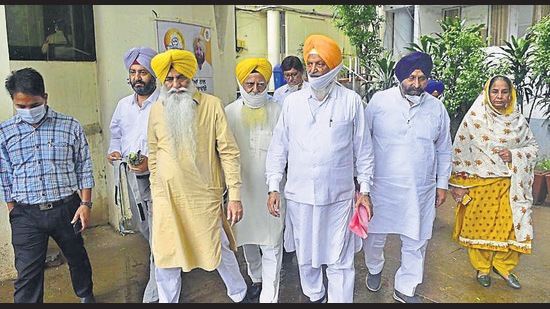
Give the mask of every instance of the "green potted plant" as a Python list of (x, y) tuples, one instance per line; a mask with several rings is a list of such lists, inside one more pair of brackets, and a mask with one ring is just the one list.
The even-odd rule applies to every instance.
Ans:
[(550, 190), (550, 158), (542, 158), (537, 161), (535, 167), (533, 185), (532, 191), (533, 195), (533, 204), (538, 205), (544, 203), (546, 196)]

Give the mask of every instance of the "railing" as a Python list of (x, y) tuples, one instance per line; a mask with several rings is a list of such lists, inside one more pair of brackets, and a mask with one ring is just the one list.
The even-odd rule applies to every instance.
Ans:
[(363, 68), (359, 65), (359, 61), (358, 57), (348, 56), (348, 62), (349, 66), (343, 65), (343, 68), (347, 70), (347, 78), (343, 79), (339, 79), (339, 82), (346, 87), (358, 93), (362, 98), (365, 91), (364, 86), (370, 82), (364, 77)]

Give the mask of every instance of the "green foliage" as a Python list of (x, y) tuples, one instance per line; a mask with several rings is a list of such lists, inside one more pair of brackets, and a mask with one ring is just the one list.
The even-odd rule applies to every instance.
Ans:
[(394, 71), (396, 63), (394, 59), (392, 51), (384, 51), (381, 57), (375, 59), (368, 77), (369, 77), (369, 82), (365, 84), (366, 90), (364, 100), (368, 103), (372, 97), (374, 93), (380, 90), (384, 90), (398, 85), (398, 82), (396, 78), (394, 78)]
[(524, 109), (524, 100), (528, 103), (533, 94), (533, 90), (530, 82), (528, 82), (527, 78), (531, 69), (530, 58), (531, 60), (532, 52), (531, 45), (532, 41), (523, 37), (517, 39), (513, 36), (511, 36), (511, 42), (505, 41), (505, 45), (500, 47), (503, 56), (502, 60), (505, 66), (502, 72), (511, 72), (513, 76), (513, 84), (516, 89), (517, 99), (517, 103), (522, 113)]
[(536, 171), (543, 172), (550, 171), (550, 158), (544, 158), (539, 160), (538, 160), (535, 167)]
[(530, 39), (533, 39), (533, 48), (534, 46), (532, 66), (534, 73), (532, 78), (536, 93), (534, 95), (537, 101), (536, 104), (542, 109), (547, 122), (550, 121), (550, 16), (546, 16), (539, 22), (528, 28)]
[(380, 29), (383, 18), (377, 12), (377, 7), (381, 7), (381, 5), (332, 5), (335, 14), (334, 23), (336, 27), (342, 31), (349, 38), (351, 43), (356, 49), (356, 54), (361, 61), (363, 66), (369, 68), (382, 53), (383, 49), (380, 37)]
[(484, 23), (465, 27), (465, 20), (447, 18), (439, 22), (442, 32), (431, 35), (424, 35), (419, 38), (419, 44), (413, 43), (409, 44), (408, 50), (426, 52), (432, 56), (434, 63), (431, 78), (443, 82), (446, 90), (441, 98), (447, 109), (451, 118), (452, 135), (453, 137), (466, 112), (481, 92), (486, 80), (498, 70), (490, 60), (490, 55), (482, 49), (488, 45), (480, 35), (480, 30), (484, 28)]

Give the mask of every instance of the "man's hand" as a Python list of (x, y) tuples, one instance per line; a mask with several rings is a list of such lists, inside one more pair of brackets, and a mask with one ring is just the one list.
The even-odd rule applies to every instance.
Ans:
[(90, 220), (91, 216), (91, 208), (85, 205), (80, 205), (75, 214), (72, 221), (71, 220), (71, 224), (74, 224), (80, 217), (80, 219), (82, 223), (82, 227), (81, 231), (85, 230)]
[(227, 219), (230, 223), (232, 227), (233, 226), (241, 220), (243, 215), (243, 209), (241, 201), (229, 201), (227, 207)]
[(356, 202), (354, 207), (355, 207), (356, 210), (361, 204), (364, 205), (367, 211), (368, 215), (368, 221), (370, 221), (373, 215), (373, 206), (369, 195), (359, 194), (359, 197)]
[(122, 159), (121, 153), (117, 151), (115, 151), (107, 155), (107, 158), (110, 164), (113, 165), (113, 161)]
[(271, 191), (273, 192), (270, 192), (267, 201), (267, 208), (270, 214), (274, 216), (275, 217), (280, 217), (280, 197), (279, 192), (275, 191)]
[(436, 202), (435, 206), (436, 208), (440, 206), (445, 202), (447, 194), (447, 189), (437, 188), (436, 193)]
[(142, 156), (142, 162), (137, 165), (133, 165), (129, 163), (130, 170), (135, 173), (143, 173), (147, 171), (148, 171), (148, 157), (143, 155)]
[(15, 206), (15, 202), (7, 202), (6, 205), (7, 205), (8, 213), (10, 213), (13, 209)]

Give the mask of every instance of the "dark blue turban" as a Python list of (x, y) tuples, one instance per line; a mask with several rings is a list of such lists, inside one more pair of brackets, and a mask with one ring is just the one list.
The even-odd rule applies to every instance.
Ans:
[(417, 69), (420, 69), (426, 77), (430, 76), (433, 66), (433, 62), (431, 58), (428, 54), (421, 52), (414, 52), (405, 56), (399, 60), (395, 67), (395, 74), (400, 83), (401, 82), (408, 77)]
[(443, 83), (439, 81), (432, 80), (430, 79), (427, 84), (427, 86), (423, 89), (427, 92), (431, 94), (437, 89), (438, 95), (443, 93), (444, 89), (445, 88)]

